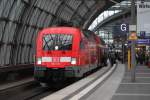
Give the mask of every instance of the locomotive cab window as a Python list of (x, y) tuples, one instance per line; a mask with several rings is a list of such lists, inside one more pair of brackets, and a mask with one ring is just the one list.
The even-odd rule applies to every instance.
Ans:
[(45, 51), (52, 50), (72, 50), (72, 41), (73, 43), (72, 39), (73, 41), (73, 36), (70, 34), (47, 34), (49, 35), (44, 35), (43, 38), (43, 50), (47, 50)]

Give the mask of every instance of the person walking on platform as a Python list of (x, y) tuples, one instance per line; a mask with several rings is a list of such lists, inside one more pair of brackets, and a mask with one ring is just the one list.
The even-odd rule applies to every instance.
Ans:
[(143, 64), (145, 61), (145, 56), (144, 52), (140, 52), (139, 55), (139, 60), (140, 64)]
[(142, 52), (142, 64), (145, 64), (145, 54), (146, 53)]
[(145, 65), (148, 65), (149, 57), (148, 52), (146, 52), (145, 59)]
[(102, 63), (103, 61), (104, 66), (107, 66), (107, 60), (108, 56), (106, 52), (104, 52), (104, 54), (102, 58)]
[(138, 65), (139, 61), (139, 56), (136, 52), (136, 62)]
[(111, 66), (114, 66), (112, 65), (116, 63), (116, 58), (114, 53), (112, 52), (110, 52), (109, 55), (109, 59)]

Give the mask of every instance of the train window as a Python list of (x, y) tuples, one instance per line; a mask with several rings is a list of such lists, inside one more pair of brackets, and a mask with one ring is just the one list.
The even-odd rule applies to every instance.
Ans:
[(47, 34), (49, 35), (44, 35), (43, 38), (43, 50), (71, 50), (72, 48), (72, 44), (73, 36), (70, 34)]
[(83, 33), (85, 37), (89, 39), (90, 37), (90, 33), (88, 31), (84, 31), (83, 29)]
[(82, 39), (80, 42), (80, 49), (84, 49), (84, 44)]
[(83, 30), (83, 33), (86, 38), (90, 41), (96, 42), (94, 41), (96, 41), (94, 36), (92, 32), (91, 31)]

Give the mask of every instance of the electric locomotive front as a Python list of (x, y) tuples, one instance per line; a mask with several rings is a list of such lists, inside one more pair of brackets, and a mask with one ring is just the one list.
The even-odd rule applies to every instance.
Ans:
[(79, 72), (77, 75), (77, 73), (80, 68), (78, 67), (79, 63), (78, 59), (79, 55), (80, 33), (80, 31), (78, 28), (66, 27), (51, 27), (53, 28), (48, 28), (43, 30), (38, 34), (37, 41), (36, 59), (35, 63), (34, 72), (34, 77), (39, 81), (46, 82), (52, 80), (57, 80), (66, 77), (77, 77), (81, 74)]

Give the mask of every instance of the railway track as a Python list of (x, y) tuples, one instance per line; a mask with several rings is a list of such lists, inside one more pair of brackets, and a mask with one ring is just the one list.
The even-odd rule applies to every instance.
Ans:
[[(3, 100), (39, 100), (39, 99), (49, 95), (55, 92), (72, 84), (79, 80), (80, 79), (77, 79), (69, 81), (68, 80), (63, 83), (63, 85), (61, 84), (53, 84), (48, 87), (43, 87), (37, 82), (33, 80), (35, 79), (28, 81), (30, 82), (23, 83), (19, 85), (15, 86), (0, 90), (0, 99)], [(85, 76), (83, 78), (97, 71), (99, 69), (95, 70), (90, 73), (89, 73)]]
[(45, 96), (50, 95), (50, 94), (55, 92), (73, 83), (73, 81), (69, 82), (63, 82), (66, 83), (62, 85), (60, 84), (55, 84), (55, 87), (54, 84), (53, 84), (48, 87), (43, 87), (37, 82), (33, 80), (28, 81), (30, 82), (23, 83), (19, 85), (10, 87), (8, 85), (8, 88), (2, 89), (0, 91), (0, 99), (3, 100), (36, 100)]
[(20, 84), (12, 86), (6, 86), (6, 88), (2, 88), (0, 91), (0, 96), (1, 100), (11, 100), (9, 99), (13, 100), (13, 99), (16, 95), (18, 98), (18, 95), (24, 91), (25, 91), (32, 87), (34, 88), (40, 86), (38, 83), (33, 80), (31, 80), (28, 82), (23, 83), (23, 82)]
[[(19, 80), (15, 79), (10, 81), (6, 80), (1, 80), (0, 85), (0, 99), (3, 100), (24, 100), (31, 99), (36, 97), (38, 98), (43, 97), (52, 93), (64, 87), (65, 87), (66, 84), (60, 88), (45, 87), (41, 87), (41, 85), (32, 78), (26, 81), (25, 80), (21, 75), (20, 77), (20, 74), (18, 74), (19, 78)], [(12, 76), (14, 75), (10, 73), (18, 73), (18, 72), (20, 73), (20, 71), (24, 70), (24, 73), (26, 69), (28, 70), (29, 68), (29, 70), (33, 68), (33, 66), (31, 63), (30, 65), (12, 66), (4, 66), (0, 68), (0, 76), (1, 74), (0, 78), (2, 79), (2, 78), (6, 79), (6, 77)], [(13, 84), (16, 83), (15, 85)], [(25, 72), (24, 74), (26, 74)], [(20, 79), (21, 78), (21, 81)]]

